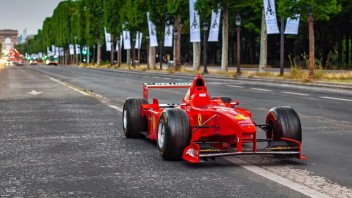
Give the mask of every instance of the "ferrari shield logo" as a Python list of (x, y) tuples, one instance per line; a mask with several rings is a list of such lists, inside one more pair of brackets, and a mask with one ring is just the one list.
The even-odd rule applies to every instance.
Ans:
[(202, 115), (200, 114), (198, 114), (198, 122), (199, 126), (202, 125)]

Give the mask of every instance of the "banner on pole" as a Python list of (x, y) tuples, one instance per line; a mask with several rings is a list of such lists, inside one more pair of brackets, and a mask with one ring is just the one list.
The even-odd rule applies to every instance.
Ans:
[(299, 22), (300, 18), (300, 14), (296, 14), (296, 15), (295, 19), (288, 17), (290, 18), (287, 18), (286, 26), (285, 29), (284, 34), (296, 34), (297, 36), (298, 32)]
[(69, 54), (72, 55), (74, 54), (74, 45), (73, 44), (69, 44)]
[(111, 38), (111, 34), (107, 32), (105, 26), (104, 29), (105, 35), (106, 47), (106, 51), (111, 51), (111, 43), (112, 39)]
[(55, 45), (50, 46), (52, 47), (52, 52), (51, 50), (52, 54), (53, 57), (56, 53), (56, 49)]
[(198, 12), (194, 9), (194, 4), (195, 4), (197, 0), (189, 0), (190, 22), (190, 42), (199, 42), (201, 41), (200, 36), (200, 21)]
[(55, 47), (55, 54), (56, 56), (60, 56), (60, 54), (59, 47)]
[(135, 49), (141, 49), (142, 39), (142, 37), (143, 33), (137, 31), (136, 36)]
[(75, 45), (76, 50), (76, 54), (80, 54), (81, 53), (80, 50), (80, 45), (78, 44)]
[(173, 25), (169, 24), (170, 25), (165, 25), (165, 29), (164, 42), (164, 46), (167, 47), (172, 47), (173, 35)]
[(60, 56), (64, 56), (64, 49), (65, 48), (61, 47), (59, 49), (59, 54)]
[(130, 32), (129, 31), (123, 31), (124, 48), (126, 50), (131, 49), (131, 48)]
[(151, 47), (155, 47), (158, 46), (157, 39), (156, 29), (155, 25), (151, 22), (149, 16), (149, 12), (147, 12), (148, 28), (149, 30), (150, 44)]
[(276, 16), (275, 1), (273, 0), (263, 0), (264, 2), (264, 9), (266, 21), (267, 30), (267, 34), (278, 34), (280, 33), (279, 30)]
[(218, 42), (218, 38), (219, 32), (220, 22), (221, 10), (219, 9), (217, 10), (212, 10), (211, 21), (210, 29), (209, 34), (208, 41), (211, 42)]

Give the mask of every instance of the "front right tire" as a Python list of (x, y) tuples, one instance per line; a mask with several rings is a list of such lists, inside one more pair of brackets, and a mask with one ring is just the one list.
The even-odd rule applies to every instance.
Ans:
[[(271, 129), (267, 135), (268, 139), (272, 139), (274, 141), (280, 141), (282, 137), (283, 138), (287, 138), (302, 142), (302, 131), (300, 119), (296, 111), (290, 107), (288, 106), (282, 106), (278, 107), (275, 107), (271, 109), (267, 115), (266, 119), (266, 123), (271, 126)], [(289, 142), (289, 146), (290, 145), (294, 146), (296, 144), (294, 143)]]
[(123, 108), (123, 114), (122, 118), (123, 128), (124, 133), (127, 138), (140, 138), (144, 136), (140, 133), (140, 132), (149, 130), (148, 129), (147, 121), (146, 117), (143, 117), (141, 112), (142, 104), (148, 104), (147, 100), (143, 98), (128, 98), (127, 100), (126, 98)]

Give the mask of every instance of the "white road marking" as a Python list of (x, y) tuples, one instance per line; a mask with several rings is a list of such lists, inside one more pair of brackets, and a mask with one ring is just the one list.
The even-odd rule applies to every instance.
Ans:
[(331, 97), (322, 96), (319, 98), (334, 100), (343, 101), (352, 102), (352, 100), (348, 99), (341, 98), (337, 98)]
[(283, 92), (281, 93), (288, 94), (296, 95), (305, 96), (309, 96), (309, 94), (300, 93), (290, 92)]
[(61, 81), (51, 77), (49, 77), (52, 81), (56, 82), (65, 86), (84, 95), (87, 96), (89, 96), (89, 94), (76, 88), (69, 85)]
[(110, 107), (121, 112), (123, 111), (123, 109), (115, 105), (109, 105), (109, 107)]
[(42, 93), (44, 92), (38, 92), (35, 90), (31, 90), (31, 91), (26, 93), (33, 95), (37, 95)]
[(233, 85), (226, 85), (230, 87), (241, 88), (245, 88), (243, 86)]
[(95, 93), (89, 94), (74, 87), (57, 79), (50, 77), (48, 77), (52, 80), (69, 88), (82, 94), (86, 96), (91, 96), (97, 98), (103, 103), (109, 106), (109, 107), (121, 112), (124, 110), (120, 107), (115, 105), (113, 105), (108, 102), (109, 100), (103, 96)]
[(225, 83), (219, 82), (209, 82), (205, 84), (212, 85), (220, 85)]
[(251, 88), (249, 89), (260, 91), (271, 92), (272, 90), (265, 89), (257, 88)]
[(224, 157), (224, 159), (242, 167), (248, 170), (265, 178), (273, 181), (289, 188), (310, 197), (323, 198), (327, 198), (331, 196), (319, 192), (315, 190), (297, 183), (285, 178), (275, 174), (256, 166), (250, 164), (242, 160), (231, 157)]

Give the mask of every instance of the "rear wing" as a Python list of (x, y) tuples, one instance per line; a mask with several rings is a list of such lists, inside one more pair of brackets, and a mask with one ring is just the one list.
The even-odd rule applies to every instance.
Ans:
[(188, 88), (193, 84), (191, 83), (143, 83), (143, 99), (144, 97), (147, 101), (148, 99), (148, 90), (151, 88)]

